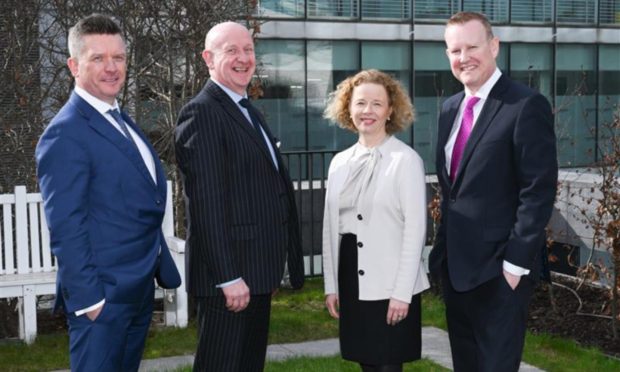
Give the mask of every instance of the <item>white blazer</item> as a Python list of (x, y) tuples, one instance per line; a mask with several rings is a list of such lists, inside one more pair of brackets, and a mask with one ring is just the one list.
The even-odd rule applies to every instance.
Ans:
[[(364, 246), (358, 249), (358, 268), (364, 271), (364, 275), (359, 275), (359, 300), (382, 300), (392, 298), (409, 303), (413, 295), (421, 292), (430, 286), (421, 258), (426, 236), (426, 194), (424, 164), (419, 155), (410, 147), (395, 137), (390, 137), (377, 149), (382, 155), (372, 177), (377, 177), (374, 196), (362, 202), (373, 203), (371, 218), (358, 219), (357, 238)], [(357, 144), (335, 155), (329, 168), (323, 225), (323, 265), (325, 289), (325, 294), (337, 294), (340, 237), (339, 232), (339, 217), (340, 193), (349, 172), (349, 161)]]

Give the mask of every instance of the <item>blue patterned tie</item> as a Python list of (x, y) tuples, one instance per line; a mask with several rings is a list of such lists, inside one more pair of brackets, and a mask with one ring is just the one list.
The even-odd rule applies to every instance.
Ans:
[(129, 131), (128, 130), (127, 126), (120, 113), (118, 109), (110, 109), (108, 112), (115, 120), (117, 122), (125, 136), (133, 145), (137, 149), (138, 149), (137, 145), (134, 140)]

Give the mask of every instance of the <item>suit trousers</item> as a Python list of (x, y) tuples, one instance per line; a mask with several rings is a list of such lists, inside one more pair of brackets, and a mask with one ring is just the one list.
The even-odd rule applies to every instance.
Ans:
[(224, 296), (210, 296), (197, 298), (198, 312), (198, 346), (193, 367), (193, 371), (218, 372), (258, 372), (263, 371), (266, 356), (269, 322), (271, 306), (271, 294), (251, 295), (248, 307), (242, 311), (237, 313), (229, 311), (225, 305), (226, 301)]
[(138, 371), (141, 360), (148, 331), (151, 321), (153, 310), (154, 285), (150, 286), (141, 302), (127, 304), (105, 303), (98, 317), (93, 322), (85, 315), (77, 316), (73, 313), (66, 313), (69, 327), (70, 347), (70, 363), (72, 371)]
[(484, 371), (518, 371), (524, 343), (529, 302), (534, 288), (534, 282), (527, 276), (522, 277), (517, 287), (513, 290), (509, 285), (502, 274), (469, 291), (463, 292), (456, 292), (450, 282), (446, 266), (444, 263), (442, 278), (443, 295), (445, 302), (449, 336), (455, 372)]

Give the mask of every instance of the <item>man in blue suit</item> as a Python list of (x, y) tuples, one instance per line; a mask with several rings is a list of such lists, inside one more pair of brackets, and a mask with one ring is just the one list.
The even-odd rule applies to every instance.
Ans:
[(55, 310), (63, 306), (69, 325), (71, 369), (77, 371), (138, 371), (153, 308), (154, 277), (162, 287), (173, 288), (180, 285), (180, 278), (162, 234), (161, 225), (165, 211), (166, 189), (165, 175), (156, 153), (142, 132), (126, 114), (120, 112), (116, 98), (126, 79), (126, 47), (119, 27), (110, 17), (94, 14), (79, 21), (70, 31), (68, 41), (70, 55), (68, 66), (75, 79), (75, 89), (69, 100), (49, 124), (41, 138), (36, 149), (37, 171), (51, 238), (51, 247), (58, 263), (57, 289)]
[(487, 19), (479, 13), (461, 12), (453, 16), (447, 23), (445, 38), (452, 73), (464, 86), (464, 91), (448, 98), (443, 105), (439, 119), (437, 154), (437, 174), (441, 190), (441, 219), (429, 263), (434, 274), (442, 277), (443, 290), (451, 348), (455, 371), (518, 371), (524, 342), (528, 305), (539, 271), (545, 239), (545, 228), (552, 212), (558, 174), (552, 109), (544, 96), (523, 85), (510, 80), (495, 66), (500, 44)]

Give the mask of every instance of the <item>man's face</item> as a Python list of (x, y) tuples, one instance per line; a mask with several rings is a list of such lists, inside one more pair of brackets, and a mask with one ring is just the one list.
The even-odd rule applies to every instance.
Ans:
[(232, 25), (222, 28), (215, 40), (211, 48), (203, 52), (203, 57), (209, 69), (210, 75), (217, 81), (240, 95), (244, 95), (255, 71), (255, 60), (254, 43), (248, 31), (243, 26), (237, 25)]
[(102, 101), (112, 104), (123, 86), (126, 76), (126, 50), (124, 41), (120, 35), (97, 34), (83, 36), (81, 49), (78, 56), (69, 58), (68, 63), (70, 70), (76, 81), (76, 85)]
[(490, 78), (496, 68), (496, 59), (499, 49), (499, 40), (495, 37), (490, 39), (483, 25), (477, 19), (463, 24), (448, 25), (445, 31), (445, 39), (447, 47), (446, 53), (449, 59), (452, 72), (454, 76), (470, 90), (474, 93)]

